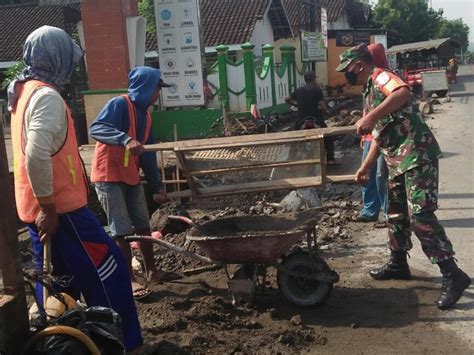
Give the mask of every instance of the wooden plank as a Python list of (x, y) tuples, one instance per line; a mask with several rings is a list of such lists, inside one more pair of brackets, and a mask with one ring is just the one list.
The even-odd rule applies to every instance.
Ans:
[[(28, 313), (25, 293), (22, 267), (17, 230), (15, 208), (12, 183), (7, 156), (3, 128), (3, 124), (0, 123), (0, 194), (2, 201), (0, 208), (0, 256), (1, 284), (2, 292), (0, 312), (0, 353), (11, 354), (15, 354), (19, 352), (19, 341), (26, 338), (29, 332)], [(4, 292), (7, 292), (11, 297), (5, 297)]]
[(302, 138), (322, 135), (327, 136), (347, 134), (355, 132), (355, 126), (347, 126), (343, 127), (333, 127), (293, 131), (273, 133), (238, 136), (187, 140), (182, 141), (153, 144), (144, 146), (145, 151), (171, 151), (178, 147), (183, 148), (192, 147), (196, 148), (202, 146), (215, 146), (236, 143), (256, 142), (263, 141), (287, 139), (298, 138)]
[(355, 175), (327, 175), (326, 178), (326, 182), (334, 183), (349, 182), (355, 183)]
[[(178, 141), (178, 137), (177, 124), (173, 124), (174, 136), (174, 140), (175, 142)], [(176, 180), (180, 180), (180, 170), (178, 165), (177, 163), (175, 167), (176, 169)], [(181, 188), (179, 183), (177, 183), (176, 185), (176, 189), (179, 193), (181, 190)], [(179, 203), (181, 204), (181, 199), (179, 199)]]
[(164, 192), (167, 193), (167, 187), (165, 181), (164, 183), (165, 175), (164, 157), (163, 151), (160, 151), (160, 161), (161, 173), (161, 177), (164, 189)]
[(257, 164), (244, 166), (232, 167), (216, 169), (205, 170), (193, 171), (189, 171), (189, 174), (193, 176), (198, 176), (203, 175), (228, 173), (244, 171), (257, 170), (267, 168), (283, 167), (298, 166), (316, 164), (320, 164), (320, 159), (310, 159), (312, 160), (288, 161), (275, 163)]
[(238, 118), (239, 117), (232, 117), (237, 124), (246, 132), (248, 132), (248, 131), (247, 127), (243, 124), (242, 124)]
[(326, 152), (325, 148), (324, 139), (321, 139), (319, 142), (319, 151), (321, 163), (321, 175), (322, 183), (325, 184), (326, 182)]
[[(198, 192), (196, 187), (187, 167), (187, 166), (184, 155), (182, 152), (176, 151), (176, 157), (181, 168), (184, 172), (185, 176), (193, 197), (198, 197)], [(180, 195), (181, 191), (179, 189), (176, 194)], [(170, 197), (171, 193), (166, 196)], [(180, 198), (180, 196), (177, 197)]]
[(164, 184), (169, 184), (184, 183), (188, 183), (188, 181), (183, 179), (178, 180), (176, 179), (172, 179), (170, 180), (162, 180), (161, 182)]
[(224, 149), (239, 148), (260, 146), (289, 144), (303, 142), (314, 141), (322, 138), (322, 136), (309, 136), (311, 137), (293, 138), (289, 139), (273, 140), (266, 140), (246, 142), (215, 145), (208, 145), (196, 147), (176, 147), (173, 151), (179, 151), (183, 152), (213, 150)]
[[(270, 191), (303, 188), (321, 186), (321, 177), (304, 177), (302, 178), (293, 178), (270, 181), (263, 181), (220, 186), (203, 188), (197, 188), (198, 195), (205, 198), (239, 194), (265, 192)], [(191, 196), (191, 190), (184, 190), (179, 193), (175, 192), (167, 194), (170, 198), (183, 197), (187, 197)]]

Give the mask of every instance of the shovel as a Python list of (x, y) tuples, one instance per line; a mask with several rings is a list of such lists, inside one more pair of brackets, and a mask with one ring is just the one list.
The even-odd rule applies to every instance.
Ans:
[(189, 218), (183, 216), (169, 215), (167, 219), (179, 221), (183, 223), (187, 224), (197, 229), (201, 234), (206, 235), (210, 235), (209, 231), (208, 231), (202, 226), (198, 225), (193, 221)]
[[(46, 279), (50, 277), (51, 271), (51, 241), (49, 237), (45, 242), (43, 246), (43, 282), (46, 283)], [(49, 292), (47, 287), (43, 284), (43, 307), (46, 307), (46, 302), (49, 296)]]

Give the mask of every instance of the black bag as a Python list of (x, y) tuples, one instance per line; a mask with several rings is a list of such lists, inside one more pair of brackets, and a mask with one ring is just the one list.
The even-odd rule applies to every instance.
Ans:
[[(120, 316), (116, 312), (109, 308), (101, 307), (91, 307), (86, 309), (78, 308), (68, 311), (56, 320), (51, 326), (57, 325), (68, 326), (78, 329), (88, 336), (96, 345), (103, 355), (125, 354)], [(90, 353), (84, 345), (77, 339), (67, 335), (53, 335), (45, 338), (36, 345), (33, 354), (76, 355), (90, 355)]]

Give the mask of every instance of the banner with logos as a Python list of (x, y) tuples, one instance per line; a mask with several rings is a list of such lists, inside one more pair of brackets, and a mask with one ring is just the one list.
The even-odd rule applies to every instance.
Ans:
[(341, 47), (352, 47), (361, 44), (370, 44), (370, 32), (354, 31), (337, 31), (336, 42), (336, 46)]
[(174, 86), (162, 89), (162, 102), (165, 107), (188, 106), (199, 106), (204, 105), (204, 95), (201, 46), (200, 42), (198, 0), (154, 0), (160, 68), (165, 82)]
[(311, 32), (303, 31), (301, 35), (302, 62), (323, 62), (327, 61), (326, 56), (326, 48), (324, 44), (323, 34), (316, 32)]

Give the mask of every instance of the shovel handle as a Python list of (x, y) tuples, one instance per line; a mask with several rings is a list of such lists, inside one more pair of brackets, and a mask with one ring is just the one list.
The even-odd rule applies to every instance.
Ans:
[[(49, 237), (45, 242), (43, 246), (43, 280), (46, 284), (46, 278), (50, 275), (51, 271), (51, 241)], [(43, 306), (47, 305), (46, 304), (47, 299), (49, 295), (48, 288), (44, 285), (42, 286), (43, 290)]]
[(193, 221), (189, 218), (182, 216), (170, 215), (167, 217), (171, 220), (176, 220), (189, 225), (195, 228), (201, 233), (205, 235), (206, 234), (207, 234), (205, 230), (200, 226), (198, 225)]
[(186, 224), (193, 226), (196, 226), (196, 224), (190, 219), (186, 217), (182, 216), (173, 215), (169, 215), (167, 219), (179, 221)]

